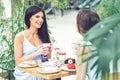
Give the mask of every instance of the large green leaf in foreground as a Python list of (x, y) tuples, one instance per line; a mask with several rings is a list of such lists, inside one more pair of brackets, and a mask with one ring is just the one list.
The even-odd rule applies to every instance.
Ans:
[[(120, 31), (120, 15), (118, 14), (113, 16), (112, 16), (100, 22), (96, 25), (90, 30), (86, 33), (85, 38), (85, 40), (90, 41), (92, 42), (94, 46), (96, 46), (98, 54), (97, 52), (97, 56), (99, 57), (95, 64), (93, 65), (93, 69), (96, 66), (98, 66), (98, 69), (96, 70), (96, 74), (100, 72), (101, 72), (102, 76), (104, 79), (105, 80), (109, 80), (109, 76), (108, 75), (110, 71), (110, 62), (112, 62), (112, 67), (113, 67), (112, 71), (115, 72), (119, 71), (118, 70), (118, 61), (120, 58), (120, 35), (119, 37)], [(114, 80), (118, 80), (117, 77), (117, 75), (115, 75), (114, 78)]]

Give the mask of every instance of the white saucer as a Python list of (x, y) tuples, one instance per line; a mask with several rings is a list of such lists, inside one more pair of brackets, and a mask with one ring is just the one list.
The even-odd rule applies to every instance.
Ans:
[(43, 73), (55, 73), (61, 71), (61, 68), (55, 67), (44, 67), (37, 69), (38, 72)]

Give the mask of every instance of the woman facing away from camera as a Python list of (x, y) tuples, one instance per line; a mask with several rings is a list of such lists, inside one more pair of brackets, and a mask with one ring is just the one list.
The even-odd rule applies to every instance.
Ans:
[[(88, 42), (84, 41), (83, 42), (84, 36), (84, 34), (89, 30), (96, 24), (100, 21), (99, 15), (95, 12), (91, 11), (93, 10), (87, 9), (83, 9), (82, 11), (82, 9), (78, 12), (77, 17), (77, 28), (78, 32), (82, 35), (83, 39), (81, 39), (80, 44), (83, 45), (83, 43), (89, 44), (93, 45), (92, 44), (89, 40)], [(77, 50), (77, 73), (76, 80), (101, 80), (101, 78), (100, 73), (98, 77), (99, 78), (95, 78), (95, 74), (96, 68), (95, 66), (94, 69), (91, 69), (91, 68), (97, 59), (99, 57), (95, 57), (86, 62), (82, 63), (82, 60), (83, 56), (79, 56), (82, 54), (83, 47), (79, 47)], [(97, 49), (93, 46), (92, 47), (88, 47), (84, 50), (87, 51), (90, 49), (95, 50), (93, 49)], [(91, 53), (91, 54), (85, 56), (88, 57), (90, 56), (95, 53)], [(79, 65), (80, 64), (82, 65)]]
[(40, 55), (47, 55), (49, 59), (50, 58), (50, 54), (48, 53), (47, 48), (43, 47), (42, 48), (42, 43), (50, 43), (50, 40), (47, 27), (46, 17), (44, 12), (45, 11), (40, 8), (36, 6), (31, 6), (26, 10), (25, 14), (25, 18), (24, 16), (25, 23), (27, 27), (27, 29), (23, 31), (18, 33), (19, 34), (16, 34), (14, 41), (14, 53), (15, 61), (16, 65), (14, 73), (15, 80), (44, 80), (44, 79), (37, 76), (33, 75), (30, 74), (19, 70), (17, 66), (20, 63), (25, 61), (36, 60), (40, 60), (42, 56)]

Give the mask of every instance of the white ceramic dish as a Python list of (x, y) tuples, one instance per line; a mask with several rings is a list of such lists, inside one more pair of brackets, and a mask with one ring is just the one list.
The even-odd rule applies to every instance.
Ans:
[(61, 71), (61, 68), (55, 67), (44, 67), (37, 69), (38, 72), (43, 73), (55, 73)]
[(69, 69), (67, 68), (67, 64), (65, 64), (61, 66), (61, 69), (67, 71), (76, 71), (76, 69)]
[(55, 67), (56, 66), (60, 66), (61, 64), (62, 63), (58, 61), (54, 61), (50, 60), (49, 61), (41, 63), (42, 64), (39, 64), (40, 67), (44, 67), (51, 66)]
[(37, 65), (35, 61), (26, 61), (17, 65), (19, 66), (17, 67), (29, 68), (34, 67), (38, 66)]

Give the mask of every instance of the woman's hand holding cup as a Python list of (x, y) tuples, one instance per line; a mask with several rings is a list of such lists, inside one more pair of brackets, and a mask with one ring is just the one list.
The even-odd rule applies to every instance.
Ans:
[(44, 47), (40, 48), (40, 49), (36, 51), (37, 55), (47, 55), (48, 53), (48, 49)]
[(42, 54), (45, 55), (50, 54), (50, 52), (49, 52), (47, 47), (42, 47), (42, 52), (43, 50)]
[(38, 54), (36, 55), (48, 56), (48, 58), (51, 58), (51, 54), (50, 56), (51, 51), (51, 47), (52, 47), (51, 43), (43, 43), (41, 48), (36, 52)]
[(46, 49), (48, 55), (49, 54), (51, 53), (51, 49), (52, 47), (51, 43), (43, 43), (42, 46), (44, 49), (45, 51)]

